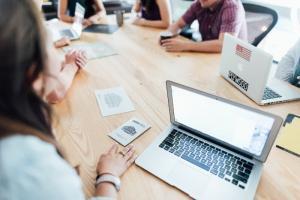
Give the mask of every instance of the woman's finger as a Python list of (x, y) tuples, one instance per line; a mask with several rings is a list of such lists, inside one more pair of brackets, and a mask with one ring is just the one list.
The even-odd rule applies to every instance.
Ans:
[(135, 150), (132, 148), (125, 154), (124, 158), (126, 161), (130, 160), (134, 154)]
[(133, 154), (131, 158), (126, 162), (126, 166), (127, 168), (133, 164), (137, 157), (137, 155)]
[(110, 148), (107, 153), (110, 154), (112, 154), (117, 153), (118, 149), (118, 148), (117, 144), (113, 144)]

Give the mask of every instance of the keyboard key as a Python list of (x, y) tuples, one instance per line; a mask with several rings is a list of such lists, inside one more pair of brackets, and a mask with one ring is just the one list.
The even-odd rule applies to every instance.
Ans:
[(247, 179), (244, 178), (235, 174), (234, 173), (232, 177), (235, 179), (244, 183), (247, 183)]
[(235, 174), (236, 172), (237, 174), (237, 169), (232, 168), (231, 171), (231, 172)]
[(225, 173), (226, 169), (225, 171), (225, 168), (220, 168), (219, 171), (223, 173)]
[(245, 169), (245, 173), (249, 175), (251, 172), (249, 169)]
[(207, 171), (209, 171), (210, 167), (204, 164), (199, 162), (196, 160), (190, 158), (190, 157), (184, 155), (183, 154), (181, 158), (199, 167)]
[(246, 188), (242, 185), (239, 185), (240, 188), (244, 189)]
[(228, 171), (226, 171), (226, 175), (231, 176), (232, 176), (232, 172)]
[(168, 152), (172, 153), (176, 150), (173, 148), (172, 148), (168, 150), (170, 151)]
[(217, 175), (221, 178), (224, 178), (225, 176), (225, 174), (224, 173), (220, 173)]
[(232, 182), (235, 186), (236, 185), (238, 184), (238, 180), (234, 179), (233, 178)]
[(214, 169), (210, 170), (211, 173), (215, 175), (219, 174), (218, 173), (218, 171)]
[(240, 171), (239, 170), (238, 175), (246, 179), (250, 178), (249, 177), (249, 175)]
[(173, 153), (175, 154), (174, 155), (178, 156), (179, 158), (182, 154), (182, 152), (177, 151)]
[(225, 178), (226, 181), (230, 182), (230, 179), (229, 178)]
[(158, 146), (161, 148), (164, 148), (164, 143), (162, 143)]
[[(251, 170), (252, 170), (253, 166), (253, 163), (252, 165), (246, 164), (243, 165), (243, 166), (248, 169)], [(242, 170), (241, 169), (241, 171), (242, 171)]]
[(240, 167), (239, 165), (238, 170), (243, 171), (244, 169), (241, 165)]

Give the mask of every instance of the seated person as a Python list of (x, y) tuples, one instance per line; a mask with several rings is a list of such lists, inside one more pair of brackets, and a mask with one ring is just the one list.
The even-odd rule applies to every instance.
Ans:
[(214, 52), (218, 53), (221, 52), (224, 36), (225, 33), (229, 33), (242, 39), (247, 40), (247, 29), (246, 24), (245, 13), (244, 9), (240, 0), (196, 0), (190, 7), (182, 17), (176, 22), (170, 26), (168, 30), (174, 35), (179, 34), (180, 30), (186, 26), (190, 24), (195, 20), (197, 20), (199, 24), (199, 31), (202, 37), (202, 42), (197, 42), (177, 39), (177, 38), (166, 39), (161, 41), (162, 46), (165, 47), (166, 51), (186, 51), (209, 52)]
[[(84, 51), (70, 51), (62, 58), (59, 56), (57, 51), (53, 47), (50, 41), (50, 39), (48, 36), (47, 41), (48, 41), (47, 46), (50, 52), (48, 59), (48, 65), (46, 65), (47, 70), (46, 71), (47, 76), (44, 76), (45, 86), (42, 97), (49, 103), (57, 103), (63, 100), (63, 99), (71, 85), (75, 76), (80, 69), (84, 68), (87, 62), (87, 59)], [(53, 43), (56, 48), (58, 48), (67, 45), (71, 42), (68, 38), (63, 38)], [(41, 10), (42, 0), (34, 0), (35, 4), (36, 4), (38, 9)], [(36, 82), (34, 87), (39, 87), (43, 84), (40, 82)]]
[(300, 87), (300, 38), (297, 42), (287, 53), (281, 60), (278, 65), (278, 67), (277, 71), (275, 75), (276, 78), (286, 81), (298, 87)]
[(59, 19), (65, 22), (69, 23), (73, 23), (74, 21), (75, 12), (76, 4), (77, 2), (81, 4), (85, 9), (85, 14), (83, 24), (84, 26), (88, 26), (97, 23), (105, 16), (106, 16), (106, 11), (104, 7), (103, 2), (100, 0), (59, 0), (58, 13), (58, 15)]
[[(71, 42), (69, 38), (65, 37), (62, 38), (56, 41), (54, 41), (54, 45), (56, 48), (60, 48), (65, 46), (70, 45)], [(34, 2), (39, 10), (41, 11), (42, 10), (42, 6), (43, 0), (34, 0)]]
[(60, 59), (60, 56), (56, 50), (52, 47), (48, 47), (49, 49), (48, 63), (46, 66), (44, 78), (39, 81), (35, 82), (34, 87), (40, 87), (43, 83), (40, 81), (44, 80), (43, 94), (39, 94), (49, 103), (58, 103), (63, 100), (68, 91), (72, 84), (73, 80), (78, 72), (86, 66), (87, 60), (85, 52), (76, 50), (67, 52), (64, 57), (65, 58)]
[[(66, 156), (55, 140), (53, 133), (52, 122), (53, 116), (50, 107), (39, 95), (43, 93), (44, 81), (40, 88), (34, 88), (33, 84), (40, 79), (44, 79), (44, 75), (47, 75), (47, 66), (50, 54), (46, 48), (43, 26), (37, 9), (31, 0), (0, 0), (0, 12), (3, 16), (0, 21), (0, 55), (1, 59), (0, 76), (0, 145), (1, 149), (0, 174), (0, 200), (86, 200), (80, 178), (70, 164), (66, 161)], [(115, 144), (107, 151), (102, 153), (94, 164), (97, 166), (94, 174), (99, 176), (95, 185), (94, 200), (108, 200), (117, 199), (119, 179), (133, 163), (136, 157), (132, 146), (121, 149)]]
[(160, 28), (166, 28), (170, 25), (171, 19), (170, 3), (169, 0), (137, 0), (132, 10), (136, 12), (136, 13), (140, 13), (140, 17), (138, 17), (134, 20), (133, 24), (142, 26), (146, 26)]

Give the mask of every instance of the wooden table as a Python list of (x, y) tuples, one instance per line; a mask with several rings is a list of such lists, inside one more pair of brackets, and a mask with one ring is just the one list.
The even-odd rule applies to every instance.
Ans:
[[(153, 127), (134, 142), (138, 155), (153, 141), (155, 137), (163, 131), (169, 123), (169, 117), (165, 84), (166, 80), (171, 80), (261, 109), (282, 116), (284, 119), (289, 112), (300, 115), (300, 102), (295, 102), (261, 107), (257, 105), (219, 76), (220, 55), (216, 54), (188, 53), (166, 53), (163, 48), (158, 45), (158, 35), (161, 30), (134, 26), (126, 20), (124, 26), (112, 35), (84, 33), (81, 40), (75, 43), (90, 42), (102, 42), (108, 44), (117, 51), (118, 55), (90, 61), (85, 71), (80, 72), (75, 79), (73, 85), (64, 101), (54, 106), (55, 116), (56, 137), (67, 153), (68, 159), (72, 166), (80, 164), (80, 173), (87, 196), (92, 196), (94, 192), (95, 170), (99, 155), (107, 150), (115, 142), (106, 135), (132, 117), (137, 117), (143, 119)], [(300, 159), (275, 147), (274, 146), (265, 165), (259, 186), (256, 195), (256, 199), (300, 199)], [(137, 166), (132, 166), (122, 178), (122, 188), (119, 194), (119, 199), (129, 200), (158, 199), (190, 199), (187, 195), (177, 189), (170, 186)], [(135, 106), (136, 110), (132, 112), (108, 117), (102, 117), (93, 92), (97, 89), (104, 89), (116, 86), (122, 86), (130, 97)]]

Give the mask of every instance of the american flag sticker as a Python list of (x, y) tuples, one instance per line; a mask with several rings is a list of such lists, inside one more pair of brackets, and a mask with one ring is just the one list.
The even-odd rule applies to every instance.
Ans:
[(252, 51), (238, 44), (236, 46), (236, 52), (235, 50), (236, 55), (237, 55), (242, 58), (248, 61), (250, 61), (251, 57)]

